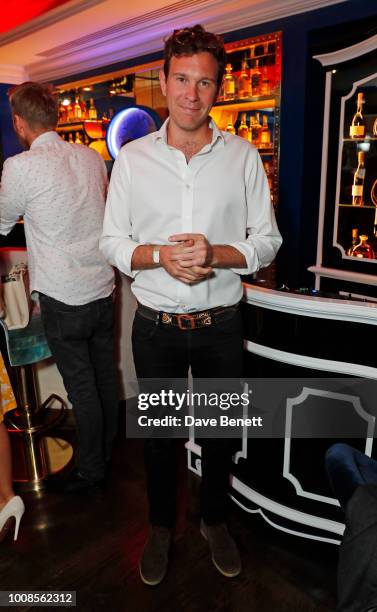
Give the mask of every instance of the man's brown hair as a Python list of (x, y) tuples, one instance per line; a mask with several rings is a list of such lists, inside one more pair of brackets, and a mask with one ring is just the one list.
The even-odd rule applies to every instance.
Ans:
[(217, 84), (220, 89), (225, 69), (226, 61), (226, 52), (224, 46), (223, 39), (219, 36), (205, 30), (200, 24), (194, 26), (173, 31), (170, 37), (165, 40), (164, 57), (164, 72), (166, 79), (168, 76), (171, 57), (190, 56), (202, 52), (208, 52), (218, 61), (218, 67)]
[(58, 120), (58, 101), (51, 85), (46, 85), (34, 82), (25, 82), (12, 88), (8, 93), (12, 114), (16, 114), (26, 121), (32, 129), (52, 129), (56, 127)]

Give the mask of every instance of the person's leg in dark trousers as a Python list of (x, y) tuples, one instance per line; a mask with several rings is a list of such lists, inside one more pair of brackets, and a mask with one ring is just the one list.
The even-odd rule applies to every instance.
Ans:
[[(238, 379), (242, 378), (243, 356), (243, 329), (240, 311), (229, 312), (229, 318), (210, 327), (189, 332), (191, 336), (190, 355), (191, 367), (193, 378)], [(215, 439), (206, 438), (197, 440), (202, 449), (201, 465), (202, 469), (202, 476), (200, 493), (202, 518), (207, 525), (214, 525), (226, 521), (229, 502), (228, 496), (231, 462), (234, 446), (234, 439)]]
[[(106, 301), (111, 302), (111, 298), (100, 300), (81, 306), (70, 306), (41, 294), (40, 298), (42, 319), (48, 343), (61, 375), (74, 411), (78, 435), (80, 456), (79, 461), (79, 471), (84, 478), (90, 481), (98, 481), (104, 478), (105, 463), (104, 450), (104, 440), (105, 422), (100, 394), (97, 387), (96, 370), (93, 361), (94, 356), (93, 349), (90, 344), (100, 326), (102, 305)], [(101, 375), (103, 380), (107, 376), (113, 381), (113, 359), (102, 363)], [(98, 355), (97, 345), (94, 352)]]
[[(132, 338), (133, 354), (136, 372), (138, 379), (160, 379), (187, 378), (189, 366), (187, 356), (185, 332), (173, 327), (164, 327), (136, 313), (133, 326)], [(148, 499), (149, 503), (149, 518), (151, 524), (171, 528), (175, 525), (176, 513), (176, 490), (177, 478), (176, 441), (172, 439), (151, 438), (145, 440), (144, 449)]]
[(117, 433), (118, 425), (119, 401), (117, 372), (115, 358), (114, 317), (114, 304), (112, 299), (97, 301), (98, 315), (98, 321), (89, 340), (89, 351), (90, 357), (95, 373), (97, 388), (102, 408), (104, 432), (103, 433), (103, 446), (105, 463), (110, 461), (115, 437)]

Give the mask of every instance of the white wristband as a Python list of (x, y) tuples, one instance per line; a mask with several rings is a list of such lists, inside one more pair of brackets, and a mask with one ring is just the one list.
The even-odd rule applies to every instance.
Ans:
[(160, 263), (160, 248), (159, 246), (155, 246), (153, 249), (152, 254), (153, 263), (158, 264)]

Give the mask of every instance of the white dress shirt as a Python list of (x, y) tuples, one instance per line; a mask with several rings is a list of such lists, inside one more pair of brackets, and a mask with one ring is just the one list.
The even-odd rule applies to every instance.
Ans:
[(74, 145), (63, 141), (56, 132), (50, 131), (42, 134), (33, 141), (29, 150), (7, 159), (4, 164), (0, 190), (0, 233), (8, 234), (20, 216), (24, 218), (31, 291), (38, 291), (69, 305), (82, 305), (111, 294), (114, 284), (114, 275), (111, 266), (107, 263), (99, 249), (99, 242), (102, 226), (107, 185), (107, 176), (105, 164), (97, 152), (82, 145)]
[[(187, 162), (183, 152), (167, 144), (167, 120), (159, 131), (129, 143), (121, 149), (112, 171), (105, 213), (103, 234), (99, 245), (107, 259), (121, 271), (135, 279), (131, 289), (139, 302), (154, 309), (172, 312), (188, 312), (238, 303), (242, 296), (241, 274), (250, 274), (272, 262), (281, 243), (281, 237), (276, 224), (267, 179), (257, 149), (245, 140), (219, 130), (214, 121), (209, 122), (213, 133), (212, 142), (206, 145)], [(188, 285), (170, 276), (163, 267), (147, 270), (131, 270), (132, 253), (138, 245), (152, 244), (167, 245), (169, 235), (187, 232), (204, 234), (211, 244), (231, 245), (244, 254), (247, 264), (246, 269), (215, 269), (212, 277), (195, 285)]]

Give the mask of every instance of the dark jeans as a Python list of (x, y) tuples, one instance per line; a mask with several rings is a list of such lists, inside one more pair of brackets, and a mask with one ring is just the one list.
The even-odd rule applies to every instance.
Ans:
[(61, 374), (70, 401), (73, 407), (77, 428), (79, 444), (79, 470), (82, 475), (90, 480), (101, 480), (104, 476), (105, 462), (110, 459), (114, 439), (117, 431), (118, 409), (117, 375), (114, 357), (114, 307), (112, 297), (97, 300), (87, 304), (78, 306), (67, 305), (40, 293), (41, 315), (48, 344)]
[(334, 493), (344, 508), (351, 497), (357, 488), (362, 485), (377, 484), (377, 462), (366, 455), (362, 452), (344, 443), (337, 443), (330, 447), (326, 454), (326, 466), (329, 477)]
[[(190, 365), (193, 378), (238, 378), (242, 377), (243, 335), (241, 315), (236, 307), (229, 312), (229, 318), (209, 327), (191, 330), (182, 330), (176, 327), (162, 325), (142, 317), (137, 311), (134, 320), (132, 338), (135, 367), (138, 378), (187, 378)], [(175, 439), (145, 439), (145, 460), (150, 523), (167, 527), (174, 527), (176, 516), (176, 474)], [(202, 450), (201, 512), (204, 520), (208, 525), (223, 522), (227, 514), (229, 480), (234, 441), (229, 439), (200, 439)]]

